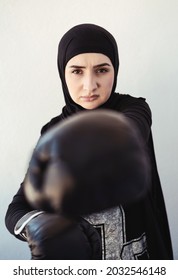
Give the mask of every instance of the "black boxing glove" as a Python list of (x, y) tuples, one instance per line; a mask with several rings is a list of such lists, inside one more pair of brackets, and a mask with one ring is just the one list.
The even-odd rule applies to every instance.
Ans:
[[(31, 165), (30, 170), (26, 174), (23, 187), (24, 187), (24, 192), (26, 197), (28, 201), (34, 209), (45, 210), (49, 212), (54, 212), (58, 211), (58, 213), (63, 213), (62, 208), (62, 204), (64, 197), (68, 195), (68, 193), (72, 192), (74, 184), (70, 173), (66, 171), (66, 168), (64, 168), (64, 164), (61, 164), (60, 160), (56, 162), (54, 160), (47, 164), (47, 168), (45, 170), (39, 170), (35, 169), (33, 165)], [(36, 185), (36, 180), (39, 180), (38, 176), (40, 177), (41, 183)], [(30, 173), (31, 175), (34, 180), (30, 180)]]
[(90, 225), (87, 221), (81, 218), (75, 221), (60, 215), (45, 213), (43, 213), (32, 219), (25, 227), (27, 240), (31, 251), (31, 259), (36, 260), (82, 260), (97, 259), (101, 259), (101, 242), (100, 237), (96, 229)]
[[(131, 122), (121, 114), (107, 110), (99, 110), (97, 111), (85, 111), (69, 118), (46, 133), (39, 141), (33, 153), (28, 172), (27, 181), (33, 190), (37, 191), (41, 200), (36, 203), (36, 207), (41, 209), (50, 208), (59, 213), (64, 213), (80, 215), (88, 214), (112, 207), (121, 204), (125, 204), (134, 202), (144, 196), (148, 190), (150, 181), (150, 169), (149, 160), (144, 146), (140, 134)], [(28, 190), (26, 192), (28, 200)], [(34, 200), (32, 197), (32, 204)]]

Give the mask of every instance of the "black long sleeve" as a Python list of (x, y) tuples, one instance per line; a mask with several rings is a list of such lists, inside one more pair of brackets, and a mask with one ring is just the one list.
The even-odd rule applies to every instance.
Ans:
[(121, 94), (117, 97), (119, 97), (117, 104), (116, 104), (114, 109), (121, 113), (122, 113), (132, 121), (137, 129), (138, 129), (143, 138), (144, 142), (147, 143), (149, 139), (150, 135), (151, 128), (152, 122), (152, 114), (149, 106), (145, 100), (145, 99), (141, 97), (139, 98), (133, 97), (129, 95), (123, 95)]
[[(12, 201), (9, 205), (7, 210), (5, 218), (5, 222), (6, 226), (10, 233), (14, 235), (14, 230), (16, 223), (27, 213), (33, 210), (34, 210), (29, 204), (26, 199), (24, 194), (23, 187), (23, 183), (22, 183), (18, 191), (15, 196), (14, 196)], [(18, 238), (22, 240), (23, 240), (19, 235), (15, 236)]]
[[(13, 198), (11, 203), (9, 204), (5, 217), (5, 223), (7, 228), (9, 232), (19, 239), (24, 241), (24, 239), (19, 235), (15, 235), (14, 230), (15, 227), (18, 221), (26, 214), (34, 210), (30, 205), (26, 199), (23, 188), (24, 180), (21, 184), (19, 189)], [(60, 116), (56, 116), (58, 117), (53, 118), (50, 122), (43, 126), (41, 130), (41, 136), (50, 128), (56, 124), (61, 120)]]

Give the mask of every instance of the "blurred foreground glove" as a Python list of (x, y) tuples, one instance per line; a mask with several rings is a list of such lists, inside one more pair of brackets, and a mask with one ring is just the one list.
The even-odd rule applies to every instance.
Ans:
[(81, 218), (76, 221), (73, 221), (67, 218), (55, 214), (43, 213), (33, 219), (27, 224), (25, 229), (28, 243), (31, 251), (31, 258), (35, 260), (48, 260), (52, 259), (61, 260), (80, 260), (97, 259), (101, 259), (101, 244), (100, 237), (96, 229), (92, 226), (85, 220)]
[(134, 202), (143, 197), (148, 190), (150, 181), (150, 171), (149, 160), (143, 144), (141, 136), (130, 121), (121, 114), (108, 110), (99, 110), (95, 111), (85, 111), (69, 118), (47, 132), (39, 141), (33, 153), (26, 179), (25, 192), (28, 200), (34, 207), (42, 209), (51, 209), (60, 213), (76, 214), (81, 215), (88, 214), (106, 209), (121, 204), (125, 204)]

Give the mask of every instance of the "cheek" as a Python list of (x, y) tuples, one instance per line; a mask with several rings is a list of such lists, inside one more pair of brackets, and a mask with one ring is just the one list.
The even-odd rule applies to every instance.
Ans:
[(69, 93), (72, 98), (75, 98), (76, 96), (77, 91), (78, 93), (79, 84), (76, 80), (75, 78), (75, 80), (71, 78), (66, 78), (66, 83)]
[(73, 84), (72, 81), (72, 79), (70, 77), (66, 76), (65, 78), (66, 84), (69, 90), (70, 89), (71, 89)]
[(114, 78), (110, 79), (109, 87), (112, 89), (114, 81)]
[(111, 91), (113, 86), (114, 80), (114, 76), (111, 76), (109, 77), (105, 80), (103, 84), (104, 88), (110, 91)]
[(70, 74), (66, 72), (65, 75), (65, 80), (68, 90), (71, 90), (73, 87), (73, 82), (72, 78)]

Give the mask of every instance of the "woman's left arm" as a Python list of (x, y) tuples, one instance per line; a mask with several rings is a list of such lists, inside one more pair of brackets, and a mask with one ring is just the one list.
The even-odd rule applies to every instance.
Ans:
[(143, 137), (144, 142), (147, 143), (148, 139), (149, 139), (152, 122), (152, 114), (149, 106), (145, 100), (144, 98), (136, 98), (129, 95), (126, 95), (123, 99), (120, 104), (120, 109), (119, 107), (120, 112), (124, 114), (127, 117), (132, 120), (135, 125), (138, 129)]

